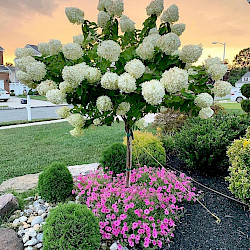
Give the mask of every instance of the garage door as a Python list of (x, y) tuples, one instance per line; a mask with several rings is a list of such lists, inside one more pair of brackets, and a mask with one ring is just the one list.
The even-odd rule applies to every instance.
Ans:
[(4, 89), (4, 80), (0, 80), (0, 88)]

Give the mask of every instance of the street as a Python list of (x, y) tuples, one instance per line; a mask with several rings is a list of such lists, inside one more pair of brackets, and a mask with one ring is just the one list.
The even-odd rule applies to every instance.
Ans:
[[(21, 108), (23, 109), (4, 109), (0, 110), (0, 123), (3, 122), (18, 121), (23, 120), (27, 120), (27, 109), (25, 108)], [(54, 118), (58, 118), (60, 117), (56, 114), (56, 110), (61, 107), (55, 106), (51, 107), (35, 107), (31, 108), (31, 114), (32, 120), (35, 119), (45, 119)]]

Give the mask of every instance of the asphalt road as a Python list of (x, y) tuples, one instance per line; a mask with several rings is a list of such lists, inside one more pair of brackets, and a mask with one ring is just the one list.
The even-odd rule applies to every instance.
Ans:
[[(0, 123), (3, 122), (18, 121), (23, 120), (27, 120), (27, 109), (25, 108), (21, 108), (23, 109), (4, 109), (0, 110)], [(56, 110), (60, 108), (57, 106), (55, 107), (35, 107), (31, 108), (31, 113), (32, 119), (41, 119), (54, 118), (58, 118), (60, 117), (56, 114)]]

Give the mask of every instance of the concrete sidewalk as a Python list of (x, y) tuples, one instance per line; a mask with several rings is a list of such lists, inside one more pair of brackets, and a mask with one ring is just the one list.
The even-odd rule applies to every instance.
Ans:
[[(27, 99), (25, 98), (21, 98), (13, 96), (6, 102), (0, 102), (0, 108), (6, 106), (8, 106), (10, 108), (26, 108), (26, 106), (25, 104), (21, 104), (21, 99)], [(60, 106), (58, 105), (54, 104), (50, 102), (46, 101), (37, 100), (31, 99), (31, 107), (43, 107)], [(62, 105), (67, 105), (66, 103)]]

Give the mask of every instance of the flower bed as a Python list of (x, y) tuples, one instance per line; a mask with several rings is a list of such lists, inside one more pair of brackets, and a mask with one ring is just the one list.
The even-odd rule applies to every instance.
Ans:
[(87, 176), (80, 175), (77, 179), (77, 188), (73, 191), (77, 196), (78, 202), (86, 204), (99, 219), (100, 231), (104, 240), (112, 241), (117, 241), (119, 250), (123, 246), (131, 247), (138, 246), (145, 248), (155, 249), (164, 245), (174, 236), (173, 232), (177, 221), (184, 211), (184, 208), (177, 206), (178, 202), (189, 201), (195, 201), (198, 195), (194, 192), (196, 188), (191, 185), (190, 178), (185, 176), (185, 174), (181, 174), (178, 177), (175, 172), (171, 172), (164, 169), (158, 169), (145, 166), (141, 168), (132, 170), (131, 177), (131, 187), (126, 187), (125, 175), (123, 173), (113, 177), (111, 172), (105, 174), (101, 168)]

